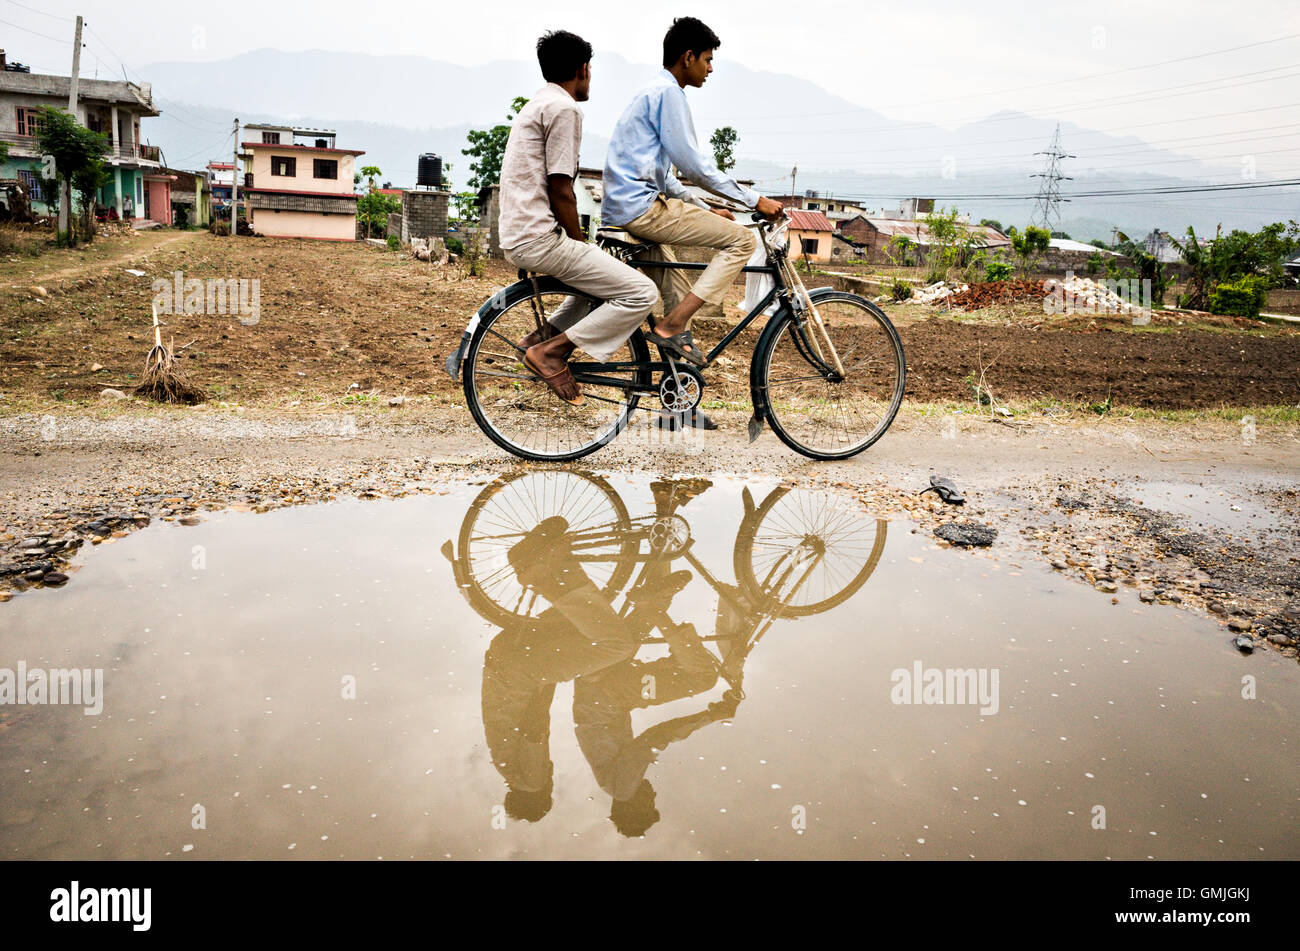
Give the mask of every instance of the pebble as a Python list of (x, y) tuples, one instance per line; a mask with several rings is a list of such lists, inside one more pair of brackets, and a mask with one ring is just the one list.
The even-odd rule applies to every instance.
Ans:
[(1295, 639), (1279, 633), (1269, 634), (1267, 640), (1277, 645), (1287, 647), (1296, 645)]
[(964, 547), (986, 547), (991, 545), (997, 535), (996, 529), (980, 523), (972, 522), (961, 523), (949, 522), (938, 527), (935, 531), (935, 536), (952, 544)]
[(1233, 642), (1235, 647), (1245, 653), (1252, 653), (1255, 646), (1251, 638), (1241, 635), (1235, 638)]
[(1138, 595), (1140, 600), (1145, 603), (1154, 603), (1156, 599), (1155, 592), (1148, 590), (1139, 591)]
[(1112, 594), (1117, 591), (1117, 586), (1113, 581), (1107, 580), (1103, 580), (1098, 582), (1095, 586), (1096, 589), (1104, 593)]
[(12, 600), (13, 595), (9, 592), (0, 591), (0, 603), (4, 603)]
[(1212, 613), (1220, 615), (1226, 615), (1228, 611), (1227, 607), (1222, 602), (1216, 601), (1210, 601), (1207, 606), (1208, 610)]
[(1228, 622), (1229, 629), (1235, 632), (1248, 632), (1253, 629), (1253, 624), (1248, 620), (1234, 618)]
[(186, 526), (195, 526), (200, 524), (200, 518), (192, 515), (179, 519), (179, 524)]
[(21, 549), (28, 549), (42, 547), (45, 543), (44, 539), (39, 537), (30, 537), (22, 540), (17, 547)]
[(1065, 570), (1069, 567), (1066, 562), (1060, 559), (1054, 559), (1051, 563), (1052, 567), (1057, 570)]
[(46, 576), (47, 572), (43, 569), (37, 569), (26, 572), (23, 576), (24, 580), (31, 582), (39, 582)]
[(100, 397), (106, 399), (122, 400), (127, 398), (127, 394), (119, 389), (113, 388), (105, 388), (100, 392)]
[(66, 584), (69, 580), (69, 576), (60, 572), (50, 572), (43, 577), (43, 583), (47, 586), (52, 586), (57, 587)]

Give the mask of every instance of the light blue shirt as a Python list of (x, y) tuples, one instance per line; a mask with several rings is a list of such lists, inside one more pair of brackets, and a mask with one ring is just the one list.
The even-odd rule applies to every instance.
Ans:
[(738, 183), (717, 168), (711, 158), (700, 152), (685, 92), (671, 72), (663, 68), (652, 84), (636, 94), (616, 125), (608, 151), (603, 176), (601, 223), (622, 226), (645, 214), (659, 194), (703, 206), (672, 173), (674, 165), (693, 183), (715, 194), (753, 208), (761, 197), (754, 191)]

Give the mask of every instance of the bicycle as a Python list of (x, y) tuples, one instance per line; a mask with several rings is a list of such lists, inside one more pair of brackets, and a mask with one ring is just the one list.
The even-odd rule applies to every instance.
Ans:
[[(887, 539), (887, 521), (854, 513), (825, 495), (780, 484), (756, 505), (747, 487), (742, 492), (744, 512), (733, 547), (734, 585), (721, 581), (695, 554), (690, 524), (677, 510), (712, 485), (706, 480), (669, 480), (656, 485), (656, 513), (633, 518), (616, 490), (601, 476), (566, 470), (521, 471), (497, 479), (482, 490), (468, 509), (456, 542), (448, 540), (440, 551), (451, 565), (458, 590), (479, 615), (497, 627), (511, 628), (543, 616), (550, 602), (511, 567), (508, 552), (545, 521), (563, 519), (563, 549), (572, 555), (599, 591), (612, 602), (624, 597), (617, 613), (625, 618), (666, 583), (672, 563), (680, 558), (718, 595), (720, 608), (725, 605), (735, 623), (700, 640), (729, 645), (724, 657), (715, 659), (719, 674), (741, 693), (744, 661), (777, 619), (814, 616), (842, 604), (859, 591), (877, 568)], [(673, 624), (667, 613), (674, 592), (670, 589), (659, 613), (662, 624)], [(663, 638), (645, 635), (642, 644), (661, 643)]]
[[(798, 453), (819, 460), (845, 459), (864, 451), (882, 437), (897, 414), (905, 389), (906, 365), (900, 337), (885, 312), (864, 297), (823, 286), (808, 291), (787, 256), (788, 217), (772, 225), (756, 214), (766, 253), (765, 265), (744, 267), (744, 273), (766, 275), (773, 284), (765, 295), (706, 355), (706, 370), (744, 330), (774, 307), (760, 332), (750, 364), (749, 386), (753, 412), (748, 429), (752, 443), (767, 423), (782, 442)], [(658, 399), (661, 409), (687, 420), (702, 401), (705, 377), (695, 366), (664, 354), (652, 361), (646, 340), (636, 332), (608, 362), (570, 359), (570, 369), (586, 398), (581, 406), (568, 405), (524, 365), (517, 341), (538, 328), (558, 307), (594, 309), (601, 301), (551, 278), (520, 273), (520, 279), (482, 304), (446, 365), (453, 380), (460, 374), (467, 405), (476, 423), (492, 441), (514, 455), (533, 461), (572, 461), (600, 449), (626, 429), (642, 398)], [(602, 228), (597, 237), (602, 247), (635, 268), (703, 270), (707, 264), (645, 259), (646, 244), (625, 233)]]

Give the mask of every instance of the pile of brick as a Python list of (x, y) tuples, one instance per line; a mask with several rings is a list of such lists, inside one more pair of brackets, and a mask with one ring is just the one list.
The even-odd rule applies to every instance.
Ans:
[(1140, 301), (1129, 302), (1104, 283), (1082, 276), (1073, 275), (1063, 280), (1049, 280), (1044, 287), (1051, 296), (1056, 312), (1065, 314), (1082, 313), (1116, 313), (1129, 314), (1141, 311)]
[(1042, 281), (1016, 280), (1002, 280), (975, 284), (960, 292), (951, 295), (947, 300), (950, 306), (966, 310), (975, 310), (998, 304), (1007, 304), (1042, 300), (1045, 295)]
[(944, 281), (939, 281), (915, 291), (912, 298), (914, 302), (926, 304), (939, 303), (956, 294), (968, 291), (970, 286), (966, 284), (949, 284)]

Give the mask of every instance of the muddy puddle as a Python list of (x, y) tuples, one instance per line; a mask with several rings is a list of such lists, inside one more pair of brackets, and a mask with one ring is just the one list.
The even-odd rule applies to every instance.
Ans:
[(1295, 723), (1300, 707), (1300, 668), (1269, 653), (1238, 656), (1217, 623), (1184, 611), (1141, 603), (1129, 588), (1112, 598), (1054, 573), (1027, 553), (946, 550), (905, 521), (874, 519), (848, 496), (730, 478), (641, 481), (535, 469), (433, 495), (212, 515), (195, 527), (160, 523), (80, 555), (71, 585), (25, 593), (0, 608), (0, 668), (103, 670), (102, 711), (42, 703), (0, 705), (0, 854), (7, 858), (871, 858), (1298, 858)]

